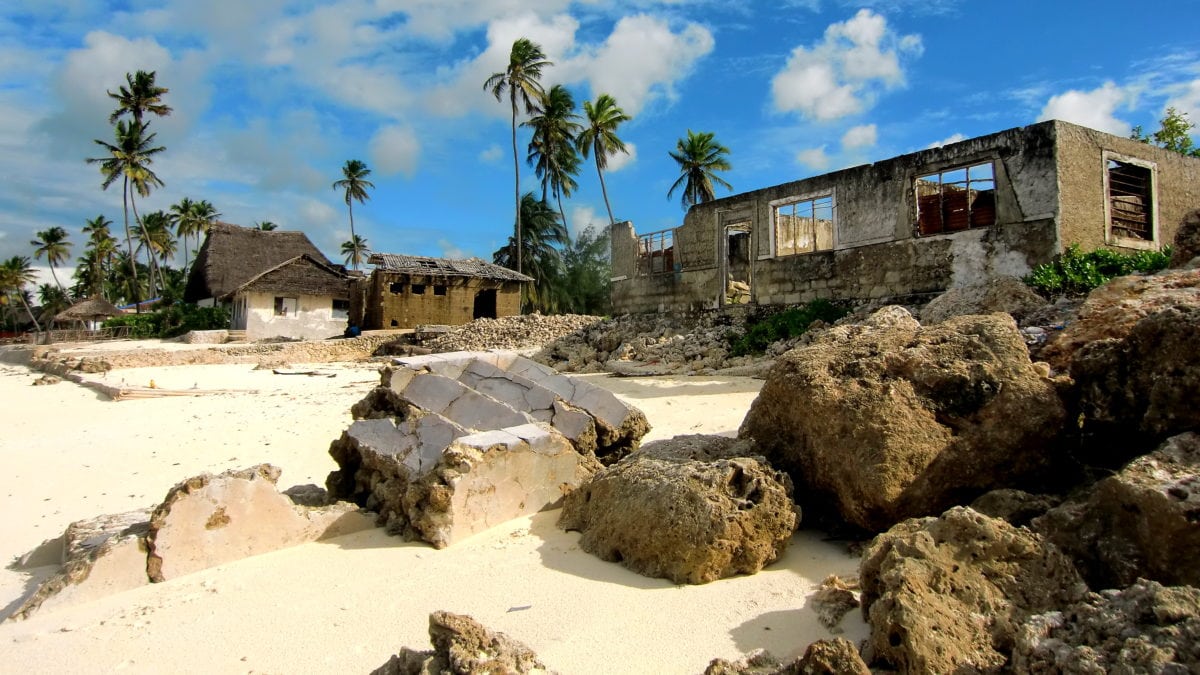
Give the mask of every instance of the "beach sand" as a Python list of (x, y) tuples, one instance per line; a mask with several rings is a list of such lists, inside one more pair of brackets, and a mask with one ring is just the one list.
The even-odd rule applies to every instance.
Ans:
[[(8, 672), (255, 673), (370, 672), (403, 646), (428, 650), (427, 616), (436, 609), (464, 613), (529, 645), (550, 668), (562, 673), (700, 673), (713, 657), (734, 658), (760, 647), (782, 657), (798, 656), (811, 641), (832, 636), (809, 606), (811, 593), (826, 574), (855, 575), (858, 561), (816, 532), (798, 532), (784, 558), (759, 573), (692, 587), (644, 577), (579, 550), (579, 535), (556, 528), (557, 510), (508, 522), (441, 551), (373, 530), (258, 556), (80, 605), (49, 609), (25, 621), (0, 624), (0, 661)], [(40, 375), (18, 366), (0, 365), (2, 416), (0, 495), (0, 560), (11, 561), (59, 534), (73, 521), (157, 504), (175, 482), (196, 474), (272, 463), (284, 469), (278, 487), (323, 482), (335, 467), (327, 447), (350, 423), (349, 407), (378, 382), (377, 364), (293, 364), (334, 376), (275, 375), (246, 364), (114, 370), (103, 376), (108, 383), (171, 389), (226, 390), (215, 395), (110, 401), (96, 392), (68, 382), (42, 387), (29, 386)], [(654, 428), (646, 441), (687, 433), (734, 434), (762, 382), (746, 378), (588, 378), (643, 409)], [(53, 568), (0, 570), (0, 606), (11, 610), (25, 591)], [(857, 611), (843, 620), (840, 635), (857, 643), (868, 631)]]

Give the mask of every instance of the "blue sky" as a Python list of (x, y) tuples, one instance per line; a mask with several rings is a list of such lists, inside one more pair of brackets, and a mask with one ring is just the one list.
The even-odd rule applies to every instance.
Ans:
[[(34, 232), (57, 224), (69, 230), (81, 254), (83, 221), (100, 213), (121, 223), (120, 185), (101, 191), (98, 169), (83, 162), (98, 151), (91, 139), (110, 139), (108, 89), (116, 90), (127, 71), (155, 70), (175, 114), (152, 123), (165, 150), (153, 167), (167, 185), (142, 201), (141, 212), (168, 208), (182, 197), (211, 200), (228, 222), (247, 225), (266, 220), (303, 231), (333, 260), (349, 234), (345, 204), (332, 185), (346, 159), (363, 159), (373, 170), (371, 200), (355, 207), (356, 229), (375, 251), (453, 257), (489, 257), (513, 228), (512, 168), (508, 108), (481, 89), (484, 78), (504, 67), (513, 39), (527, 37), (542, 45), (555, 66), (545, 71), (544, 84), (564, 83), (580, 102), (607, 91), (634, 119), (620, 130), (632, 153), (611, 159), (606, 179), (614, 213), (643, 232), (677, 226), (685, 212), (665, 195), (679, 171), (667, 153), (687, 130), (710, 131), (731, 150), (728, 181), (741, 192), (1053, 117), (1124, 135), (1136, 123), (1152, 128), (1170, 104), (1200, 121), (1200, 1), (1165, 0), (1130, 9), (1128, 2), (1056, 0), (794, 0), (770, 3), (747, 0), (207, 0), (4, 0), (0, 21), (0, 255), (31, 255)], [(565, 205), (571, 231), (608, 223), (593, 163), (584, 163), (579, 190)], [(521, 134), (522, 191), (539, 189), (523, 158), (527, 135)]]

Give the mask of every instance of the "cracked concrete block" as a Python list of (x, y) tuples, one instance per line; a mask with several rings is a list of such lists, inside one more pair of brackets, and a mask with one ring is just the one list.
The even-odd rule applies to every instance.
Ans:
[(529, 415), (491, 397), (474, 390), (460, 382), (441, 375), (425, 372), (399, 377), (393, 376), (390, 386), (402, 399), (425, 410), (439, 414), (466, 428), (475, 429), (485, 429), (524, 424), (534, 420)]

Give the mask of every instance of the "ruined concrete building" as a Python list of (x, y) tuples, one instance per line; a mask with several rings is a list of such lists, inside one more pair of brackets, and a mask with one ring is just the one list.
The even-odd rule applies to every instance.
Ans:
[(612, 226), (612, 303), (615, 312), (688, 311), (745, 303), (788, 304), (820, 299), (903, 299), (975, 284), (993, 276), (1023, 276), (1074, 243), (1086, 251), (1105, 246), (1127, 251), (1156, 249), (1170, 243), (1185, 213), (1200, 206), (1200, 160), (1065, 122), (1053, 120), (695, 205), (678, 228), (639, 234), (628, 221)]
[(474, 258), (459, 260), (392, 254), (372, 254), (368, 261), (374, 268), (369, 277), (358, 280), (351, 310), (352, 321), (364, 329), (413, 328), (424, 324), (459, 325), (480, 318), (495, 318), (520, 314), (521, 285), (534, 279), (509, 269)]

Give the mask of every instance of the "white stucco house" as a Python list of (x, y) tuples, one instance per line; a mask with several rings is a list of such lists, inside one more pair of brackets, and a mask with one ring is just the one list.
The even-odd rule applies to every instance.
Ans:
[(245, 338), (252, 341), (273, 338), (321, 339), (341, 336), (346, 327), (350, 305), (349, 278), (344, 268), (329, 262), (302, 232), (257, 230), (218, 222), (212, 226), (191, 270), (184, 300), (202, 305), (225, 304), (230, 310), (230, 329), (245, 331)]

